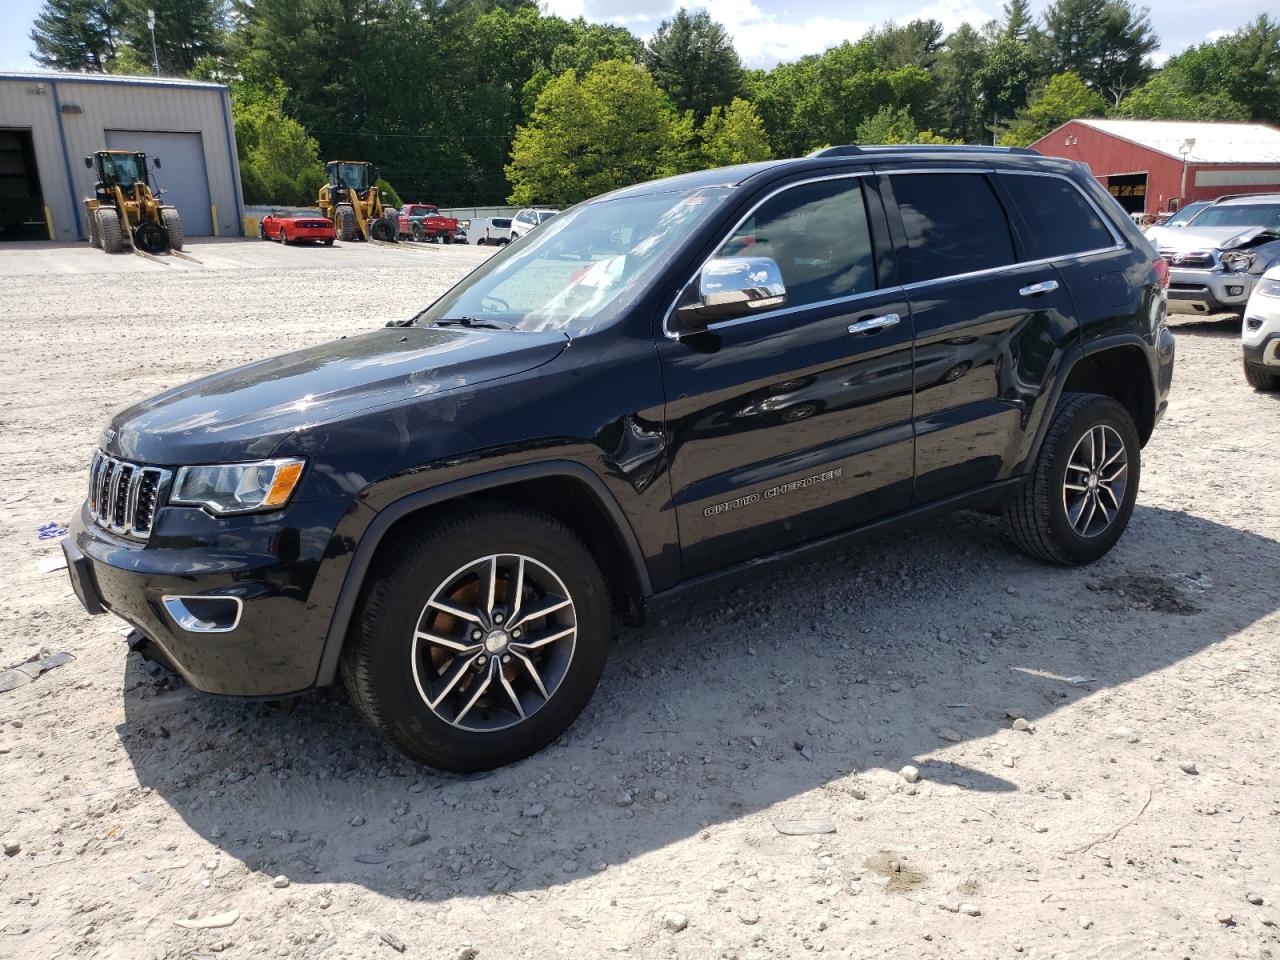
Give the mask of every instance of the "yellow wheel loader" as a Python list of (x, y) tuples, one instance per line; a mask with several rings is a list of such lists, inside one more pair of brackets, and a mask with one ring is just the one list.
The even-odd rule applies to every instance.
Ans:
[(334, 222), (338, 238), (343, 241), (368, 240), (396, 242), (398, 238), (398, 213), (394, 207), (384, 205), (376, 184), (377, 170), (372, 164), (362, 161), (331, 161), (326, 164), (327, 183), (321, 187), (318, 198), (318, 205), (323, 213)]
[[(84, 158), (86, 167), (94, 170), (97, 176), (93, 196), (82, 201), (87, 214), (90, 245), (110, 253), (117, 253), (129, 246), (148, 255), (182, 250), (184, 237), (181, 220), (176, 208), (163, 204), (151, 188), (145, 153), (126, 151), (100, 151)], [(152, 158), (152, 166), (160, 168), (160, 159)]]

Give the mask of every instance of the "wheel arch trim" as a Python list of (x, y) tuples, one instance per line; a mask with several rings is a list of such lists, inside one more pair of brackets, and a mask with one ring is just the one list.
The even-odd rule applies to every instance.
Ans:
[(344, 577), (325, 638), (316, 678), (316, 686), (326, 686), (334, 682), (341, 653), (360, 592), (377, 549), (389, 530), (400, 520), (417, 511), (463, 497), (525, 481), (559, 476), (582, 482), (589, 488), (612, 523), (625, 552), (643, 597), (654, 594), (648, 568), (630, 522), (601, 478), (585, 465), (574, 461), (556, 460), (505, 468), (450, 482), (406, 495), (379, 511), (361, 536)]
[[(1036, 427), (1035, 439), (1018, 472), (1025, 475), (1032, 468), (1041, 449), (1057, 406), (1073, 368), (1081, 361), (1102, 352), (1123, 347), (1138, 347), (1146, 359), (1148, 374), (1146, 385), (1153, 411), (1157, 411), (1157, 372), (1151, 368), (1151, 358), (1152, 344), (1136, 333), (1119, 333), (1078, 344), (1063, 354), (1048, 403)], [(1141, 425), (1137, 425), (1141, 433)]]

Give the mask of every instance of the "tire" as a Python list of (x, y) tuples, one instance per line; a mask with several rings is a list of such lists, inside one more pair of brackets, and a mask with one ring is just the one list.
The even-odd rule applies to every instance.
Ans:
[(411, 224), (411, 232), (410, 234), (413, 241), (418, 242), (424, 242), (424, 236), (420, 222)]
[(168, 235), (169, 249), (176, 251), (182, 251), (184, 242), (184, 233), (181, 218), (176, 208), (169, 207), (161, 209), (161, 218)]
[(396, 238), (396, 229), (386, 220), (381, 218), (372, 221), (369, 228), (370, 240), (386, 242), (394, 242)]
[(99, 224), (96, 210), (89, 213), (87, 226), (88, 238), (91, 248), (98, 249), (102, 245), (99, 232)]
[(269, 241), (270, 239), (266, 230), (265, 226), (261, 220), (259, 226), (259, 236), (260, 240)]
[(102, 249), (109, 254), (119, 253), (123, 248), (123, 236), (118, 214), (114, 209), (99, 209), (98, 214), (99, 235)]
[(1265, 368), (1244, 361), (1244, 374), (1247, 381), (1255, 390), (1262, 392), (1270, 392), (1280, 390), (1280, 374), (1270, 374)]
[(329, 239), (325, 239), (321, 242), (327, 247), (332, 247), (334, 243), (334, 239), (330, 238)]
[[(1024, 552), (1044, 561), (1068, 565), (1087, 564), (1105, 555), (1121, 537), (1132, 513), (1140, 479), (1140, 445), (1135, 425), (1127, 410), (1114, 399), (1098, 394), (1070, 393), (1061, 398), (1030, 475), (1006, 505), (1004, 513), (1013, 540)], [(1113, 462), (1097, 471), (1078, 464), (1089, 464), (1090, 435), (1093, 441), (1102, 440), (1100, 463)], [(1067, 504), (1081, 506), (1074, 519)], [(1071, 484), (1081, 492), (1067, 487), (1069, 472)], [(1098, 501), (1090, 511), (1089, 498)]]
[[(362, 592), (340, 666), (352, 703), (372, 726), (413, 759), (434, 767), (461, 772), (487, 770), (527, 757), (554, 741), (571, 725), (589, 701), (605, 664), (610, 632), (608, 593), (598, 566), (581, 540), (561, 522), (534, 510), (493, 503), (455, 512), (414, 527), (381, 550)], [(547, 644), (534, 651), (523, 649), (497, 627), (513, 580), (515, 555), (526, 557), (522, 580), (526, 605), (564, 594), (571, 602), (567, 608), (523, 624), (526, 634)], [(428, 602), (440, 595), (469, 610), (482, 611), (490, 576), (494, 585), (493, 617), (474, 626), (440, 611)], [(462, 654), (430, 644), (418, 631), (455, 636), (475, 649), (488, 666), (477, 672), (471, 650)], [(516, 657), (539, 658), (545, 700)], [(468, 593), (446, 592), (460, 577), (471, 579)], [(488, 562), (496, 554), (507, 566), (491, 575)], [(525, 718), (519, 719), (512, 703), (521, 696)], [(437, 714), (426, 698), (442, 693)], [(565, 635), (567, 617), (576, 629)], [(482, 630), (488, 632), (481, 642), (472, 638)], [(561, 636), (550, 644), (545, 636)]]
[(278, 238), (282, 245), (288, 246), (290, 242), (287, 235), (286, 229), (282, 226), (279, 231)]
[(353, 208), (348, 204), (341, 204), (336, 207), (335, 214), (338, 238), (344, 242), (350, 242), (359, 239), (359, 230), (357, 225)]

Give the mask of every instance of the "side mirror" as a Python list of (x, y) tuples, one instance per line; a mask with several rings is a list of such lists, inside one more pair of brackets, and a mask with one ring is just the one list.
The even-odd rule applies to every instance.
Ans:
[(161, 159), (157, 157), (153, 157), (152, 162), (155, 169), (162, 169)]
[(93, 156), (84, 156), (84, 163), (86, 168), (93, 169)]
[(705, 330), (708, 324), (744, 317), (785, 306), (787, 302), (786, 288), (778, 264), (769, 257), (724, 257), (713, 259), (706, 264), (697, 282), (696, 293), (691, 285), (676, 312), (677, 332), (692, 333)]

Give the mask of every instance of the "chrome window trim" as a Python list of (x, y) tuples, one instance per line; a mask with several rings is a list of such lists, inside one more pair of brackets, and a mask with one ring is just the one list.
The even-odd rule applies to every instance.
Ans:
[[(671, 329), (669, 321), (674, 314), (679, 301), (691, 284), (742, 225), (763, 205), (780, 194), (792, 189), (815, 183), (836, 180), (853, 180), (876, 175), (873, 170), (865, 169), (812, 177), (786, 183), (771, 191), (750, 207), (744, 215), (729, 228), (713, 248), (712, 253), (701, 262), (684, 284), (680, 285), (672, 301), (663, 316), (663, 331), (665, 338), (678, 341), (683, 337)], [(753, 315), (708, 324), (704, 332), (735, 326), (745, 322), (752, 322), (762, 318), (782, 315), (800, 310), (836, 304), (884, 292), (880, 287), (872, 291), (868, 291), (826, 301), (783, 307)], [(869, 216), (867, 228), (871, 229)]]
[[(758, 208), (785, 190), (811, 183), (829, 180), (925, 173), (938, 174), (988, 174), (1050, 177), (1064, 180), (1077, 190), (1102, 221), (1115, 242), (1113, 246), (1031, 260), (1024, 260), (1009, 264), (882, 288), (820, 302), (791, 306), (708, 325), (706, 331), (713, 331), (803, 310), (851, 302), (878, 294), (904, 293), (941, 283), (974, 278), (1027, 267), (1048, 266), (1092, 256), (1123, 251), (1128, 247), (1112, 222), (1089, 195), (1069, 176), (1057, 172), (1000, 169), (984, 166), (960, 167), (873, 168), (865, 170), (820, 176), (789, 183), (772, 191), (751, 207), (745, 215), (731, 227), (713, 250), (718, 251)], [(682, 335), (671, 330), (669, 322), (682, 295), (715, 255), (714, 251), (698, 267), (678, 291), (663, 317), (663, 334), (668, 339), (679, 341)], [(1003, 200), (997, 196), (1003, 208)]]

